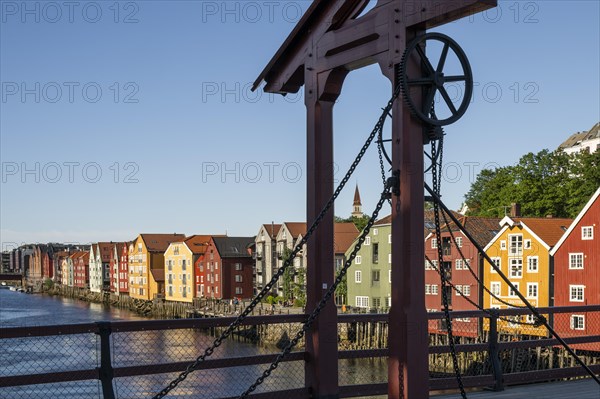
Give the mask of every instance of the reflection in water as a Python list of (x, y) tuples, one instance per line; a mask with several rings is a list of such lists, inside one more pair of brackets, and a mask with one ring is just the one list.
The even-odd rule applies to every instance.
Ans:
[[(99, 338), (91, 333), (65, 336), (11, 339), (0, 339), (0, 352), (2, 356), (1, 376), (31, 374), (64, 371), (90, 370), (99, 366)], [(0, 289), (0, 328), (62, 324), (72, 324), (111, 320), (144, 319), (128, 311), (76, 300), (38, 295), (30, 295)], [(114, 333), (111, 337), (112, 361), (114, 367), (138, 366), (179, 362), (191, 362), (215, 340), (206, 331), (187, 329)], [(218, 369), (199, 370), (191, 374), (176, 390), (176, 397), (196, 399), (235, 396), (246, 390), (269, 365), (250, 365)], [(102, 395), (97, 381), (83, 381), (78, 382), (7, 388), (0, 389), (0, 397), (10, 399), (50, 398), (73, 399), (100, 399)], [(347, 359), (339, 362), (339, 381), (341, 385), (347, 385), (385, 382), (387, 378), (387, 365), (384, 359)], [(114, 385), (118, 399), (135, 399), (150, 398), (176, 377), (177, 373), (115, 378)], [(304, 383), (304, 363), (300, 361), (282, 363), (256, 391), (260, 392), (301, 388)], [(215, 351), (210, 359), (223, 359), (262, 354), (275, 354), (279, 351), (273, 347), (264, 347), (228, 339)]]

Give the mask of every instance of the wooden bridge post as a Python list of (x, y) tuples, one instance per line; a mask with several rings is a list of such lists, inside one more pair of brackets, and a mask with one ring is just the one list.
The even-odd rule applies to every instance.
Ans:
[(112, 331), (110, 322), (97, 322), (98, 330), (97, 334), (100, 336), (100, 366), (98, 370), (103, 392), (103, 399), (115, 399), (114, 389), (112, 383), (114, 375), (111, 358), (110, 343), (110, 336)]
[(495, 309), (490, 309), (489, 325), (490, 327), (488, 338), (488, 354), (492, 368), (492, 372), (494, 377), (495, 383), (492, 389), (495, 391), (504, 391), (502, 369), (499, 358), (498, 337), (497, 323), (499, 312)]

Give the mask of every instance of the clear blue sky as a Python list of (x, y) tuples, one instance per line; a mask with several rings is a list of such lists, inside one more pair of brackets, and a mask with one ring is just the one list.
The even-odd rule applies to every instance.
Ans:
[[(114, 1), (78, 2), (70, 8), (61, 2), (14, 2), (1, 0), (0, 75), (2, 86), (0, 113), (2, 177), (0, 197), (0, 226), (3, 249), (23, 242), (129, 240), (141, 232), (222, 233), (233, 235), (255, 235), (261, 223), (305, 220), (305, 109), (301, 95), (285, 98), (250, 92), (249, 87), (308, 7), (309, 1), (258, 2), (246, 1), (122, 1), (116, 9)], [(458, 208), (475, 175), (486, 164), (514, 164), (524, 153), (555, 148), (572, 133), (589, 129), (600, 120), (600, 1), (501, 1), (499, 9), (435, 29), (455, 38), (470, 58), (476, 84), (474, 100), (463, 120), (447, 128), (444, 198), (451, 208)], [(390, 87), (375, 66), (351, 73), (335, 111), (335, 157), (341, 178), (388, 99)], [(348, 216), (356, 182), (361, 189), (364, 211), (370, 213), (382, 188), (375, 149), (371, 150), (337, 205), (336, 215)]]

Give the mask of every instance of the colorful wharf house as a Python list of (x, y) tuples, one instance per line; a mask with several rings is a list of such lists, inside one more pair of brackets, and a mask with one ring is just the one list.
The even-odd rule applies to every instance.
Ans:
[[(287, 249), (290, 252), (306, 233), (307, 226), (305, 222), (284, 222), (279, 230), (276, 239), (276, 270), (282, 267), (285, 260), (284, 257)], [(296, 270), (306, 264), (306, 246), (304, 246), (301, 253), (293, 261), (293, 266)], [(274, 288), (273, 294), (277, 296), (284, 296), (283, 285), (283, 278), (280, 278)]]
[[(550, 253), (553, 257), (554, 271), (554, 306), (600, 305), (600, 187), (584, 207), (569, 228)], [(568, 337), (586, 335), (600, 335), (600, 319), (598, 312), (587, 314), (583, 312), (577, 313), (561, 313), (554, 316), (554, 327), (562, 337)], [(571, 345), (577, 349), (600, 351), (600, 346), (597, 342), (590, 344), (579, 344)]]
[(89, 288), (89, 270), (90, 253), (86, 251), (77, 251), (71, 256), (73, 264), (73, 286), (79, 288), (85, 289)]
[(89, 273), (90, 285), (90, 291), (98, 293), (109, 290), (110, 282), (110, 267), (111, 251), (114, 243), (100, 242), (96, 244), (92, 244), (90, 251), (90, 269)]
[[(380, 311), (386, 311), (391, 304), (391, 214), (377, 221), (373, 226), (347, 273), (347, 305), (368, 309), (376, 309)], [(424, 211), (424, 226), (423, 239), (429, 235), (434, 227), (434, 211)], [(356, 244), (355, 239), (346, 252), (346, 258), (350, 255)], [(461, 215), (455, 213), (456, 218)]]
[(120, 295), (128, 295), (129, 291), (128, 276), (128, 250), (130, 243), (126, 242), (112, 243), (109, 270), (110, 268), (110, 292)]
[(270, 224), (263, 224), (259, 230), (255, 240), (255, 251), (254, 255), (255, 261), (255, 280), (254, 284), (255, 288), (255, 294), (263, 289), (264, 286), (270, 281), (277, 270), (277, 256), (276, 251), (277, 237), (282, 225), (272, 223)]
[(204, 254), (209, 244), (211, 235), (193, 235), (182, 241), (171, 242), (164, 254), (165, 282), (165, 299), (168, 301), (187, 302), (191, 304), (198, 291), (194, 280), (201, 280), (196, 278), (195, 266), (200, 257)]
[(164, 254), (170, 243), (177, 241), (183, 241), (186, 235), (174, 233), (175, 234), (141, 234), (133, 241), (128, 254), (129, 258), (129, 294), (132, 298), (148, 300), (164, 296), (165, 275), (164, 262)]
[(62, 270), (63, 285), (65, 286), (74, 287), (74, 256), (80, 251), (75, 251), (65, 258), (63, 262), (63, 272)]
[[(561, 238), (571, 223), (573, 219), (545, 218), (526, 218), (505, 216), (500, 223), (500, 230), (485, 248), (486, 253), (533, 306), (542, 307), (554, 306), (552, 299), (552, 273), (550, 251)], [(522, 302), (504, 281), (490, 264), (486, 261), (483, 268), (485, 286), (489, 288), (492, 293), (507, 303), (517, 306), (523, 306)], [(507, 322), (499, 319), (498, 326), (500, 332), (513, 335), (547, 336), (546, 328)], [(509, 307), (487, 293), (483, 302), (485, 308), (492, 308), (505, 309)], [(535, 323), (532, 315), (514, 317), (515, 321), (523, 323)], [(484, 323), (484, 330), (488, 329), (487, 323)]]
[(204, 293), (204, 297), (219, 299), (248, 298), (253, 297), (253, 276), (254, 262), (252, 254), (255, 243), (255, 237), (212, 237), (204, 255), (204, 265), (200, 272), (200, 291)]
[[(465, 310), (477, 310), (476, 306), (468, 301), (474, 302), (478, 306), (482, 306), (482, 299), (478, 279), (482, 280), (483, 258), (475, 246), (462, 232), (452, 221), (449, 225), (442, 226), (441, 233), (441, 242), (438, 242), (434, 231), (425, 238), (425, 301), (427, 310), (431, 312), (443, 310), (440, 270), (445, 272), (448, 279), (457, 289), (447, 286), (447, 296), (450, 309), (454, 311)], [(499, 219), (461, 216), (459, 221), (476, 241), (479, 246), (483, 247), (489, 243), (499, 231)], [(453, 322), (454, 336), (471, 337), (477, 337), (480, 331), (479, 318), (455, 318)], [(438, 334), (447, 334), (445, 320), (429, 320), (429, 331)], [(443, 257), (440, 269), (438, 249), (441, 249)]]

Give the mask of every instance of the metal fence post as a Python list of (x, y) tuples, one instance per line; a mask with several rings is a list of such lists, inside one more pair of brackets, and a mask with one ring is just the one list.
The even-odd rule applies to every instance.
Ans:
[(114, 389), (112, 383), (114, 374), (111, 360), (110, 337), (112, 330), (110, 322), (97, 322), (98, 330), (97, 334), (100, 336), (100, 367), (98, 368), (99, 376), (102, 385), (103, 395), (103, 399), (115, 399)]
[(499, 358), (498, 338), (497, 321), (500, 313), (495, 309), (489, 309), (489, 325), (490, 327), (488, 341), (488, 348), (490, 361), (495, 382), (494, 386), (491, 388), (495, 391), (504, 391), (502, 370)]

